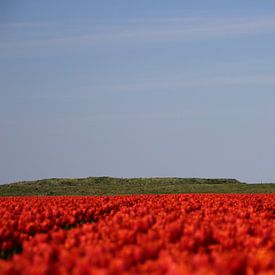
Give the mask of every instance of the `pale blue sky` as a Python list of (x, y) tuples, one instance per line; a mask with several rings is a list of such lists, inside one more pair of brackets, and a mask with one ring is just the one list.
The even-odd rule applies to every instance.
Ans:
[(101, 176), (132, 177), (169, 176), (184, 177), (229, 177), (251, 182), (275, 182), (275, 1), (160, 1), (144, 0), (134, 1), (122, 0), (78, 1), (0, 0), (0, 183), (40, 178)]

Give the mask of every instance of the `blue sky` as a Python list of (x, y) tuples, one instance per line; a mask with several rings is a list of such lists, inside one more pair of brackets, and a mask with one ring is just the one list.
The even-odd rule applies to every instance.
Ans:
[(168, 176), (187, 177), (228, 177), (250, 182), (275, 182), (275, 1), (267, 1), (128, 1), (124, 0), (92, 1), (14, 1), (2, 0), (0, 7), (0, 183), (40, 178), (101, 176), (134, 177)]

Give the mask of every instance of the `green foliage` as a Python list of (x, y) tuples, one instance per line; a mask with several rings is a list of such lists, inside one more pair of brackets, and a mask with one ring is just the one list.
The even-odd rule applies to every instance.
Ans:
[(150, 194), (205, 193), (275, 193), (275, 184), (245, 184), (233, 179), (211, 179), (189, 178), (125, 178), (99, 177), (88, 177), (90, 178), (72, 179), (59, 179), (55, 178), (24, 182), (12, 183), (13, 184), (0, 185), (0, 195), (5, 196), (40, 196), (45, 195), (49, 196), (54, 195), (109, 195), (132, 194)]

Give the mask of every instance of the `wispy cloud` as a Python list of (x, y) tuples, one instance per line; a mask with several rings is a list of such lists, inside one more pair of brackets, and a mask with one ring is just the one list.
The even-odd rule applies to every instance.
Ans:
[(45, 26), (44, 27), (48, 25), (49, 24), (43, 23), (45, 24), (41, 23), (25, 22), (17, 22), (15, 23), (0, 23), (0, 31), (10, 31), (16, 29), (27, 29), (39, 27), (38, 28)]
[(206, 17), (200, 18), (196, 17), (192, 18), (158, 18), (152, 21), (152, 18), (148, 21), (145, 19), (136, 24), (131, 24), (126, 27), (107, 33), (102, 32), (99, 36), (99, 38), (105, 39), (109, 38), (110, 40), (123, 39), (127, 40), (130, 39), (137, 40), (144, 43), (153, 41), (180, 40), (207, 39), (207, 38), (234, 37), (242, 35), (255, 35), (263, 33), (275, 32), (275, 17), (265, 18), (248, 18), (244, 19), (230, 18), (216, 18)]
[(253, 75), (227, 75), (205, 76), (192, 77), (178, 76), (170, 76), (155, 78), (146, 78), (138, 79), (132, 82), (126, 81), (121, 81), (121, 84), (117, 83), (108, 83), (107, 85), (103, 83), (102, 84), (96, 83), (91, 85), (91, 88), (96, 91), (101, 92), (136, 92), (165, 90), (169, 91), (194, 89), (209, 88), (219, 88), (238, 86), (238, 87), (249, 86), (255, 86), (260, 85), (261, 87), (266, 86), (275, 86), (275, 74), (255, 74)]
[[(215, 18), (204, 16), (200, 17), (165, 18), (142, 18), (130, 19), (126, 21), (103, 23), (105, 22), (99, 22), (83, 26), (55, 26), (51, 25), (45, 26), (45, 24), (21, 23), (6, 25), (0, 25), (0, 38), (3, 31), (12, 33), (16, 29), (25, 30), (25, 37), (19, 36), (19, 39), (9, 39), (9, 35), (5, 34), (5, 39), (0, 40), (0, 48), (9, 50), (16, 49), (36, 48), (45, 47), (64, 47), (77, 46), (88, 47), (113, 43), (157, 43), (173, 41), (180, 42), (198, 40), (226, 38), (230, 38), (255, 35), (275, 32), (275, 16), (265, 17), (231, 18)], [(34, 27), (37, 30), (38, 25), (46, 31), (43, 37), (43, 32), (37, 37), (33, 31)]]
[(185, 110), (185, 111), (177, 112), (154, 112), (148, 113), (150, 112), (142, 113), (123, 113), (119, 114), (113, 113), (99, 114), (91, 116), (83, 117), (82, 120), (84, 120), (86, 124), (87, 123), (91, 122), (92, 123), (99, 121), (117, 121), (138, 120), (160, 120), (179, 119), (183, 119), (190, 118), (190, 116), (195, 117), (202, 117), (206, 115), (206, 113), (202, 111), (194, 110), (195, 111)]
[[(124, 79), (109, 80), (104, 82), (85, 81), (85, 83), (79, 84), (77, 91), (68, 87), (65, 94), (57, 90), (51, 93), (36, 93), (31, 96), (33, 98), (43, 99), (76, 100), (74, 99), (88, 100), (98, 95), (123, 94), (154, 93), (165, 92), (173, 94), (178, 92), (183, 93), (193, 91), (204, 92), (215, 91), (221, 93), (228, 92), (228, 88), (244, 88), (242, 91), (246, 93), (256, 89), (261, 93), (270, 92), (270, 87), (275, 88), (275, 74), (256, 74), (250, 75), (242, 74), (240, 75), (219, 75), (190, 77), (175, 75), (146, 78), (137, 76), (135, 80), (131, 81)], [(23, 98), (26, 95), (22, 95)]]

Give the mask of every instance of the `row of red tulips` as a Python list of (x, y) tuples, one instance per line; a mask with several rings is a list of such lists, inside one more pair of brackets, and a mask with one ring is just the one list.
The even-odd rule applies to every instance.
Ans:
[(10, 197), (6, 198), (0, 198), (0, 252), (2, 257), (9, 256), (13, 251), (21, 248), (23, 241), (30, 240), (36, 233), (45, 233), (51, 231), (55, 231), (59, 229), (68, 229), (83, 223), (95, 222), (100, 218), (107, 216), (111, 216), (124, 205), (131, 206), (134, 201), (129, 201), (126, 197), (122, 197), (112, 200), (108, 197), (93, 197), (93, 199), (86, 197)]
[[(0, 274), (123, 274), (275, 274), (275, 227), (274, 220), (275, 216), (274, 207), (275, 195), (209, 195), (153, 195), (109, 197), (51, 197), (29, 198), (6, 198), (0, 200), (1, 212), (6, 216), (6, 220), (1, 219), (1, 229), (5, 229), (5, 234), (0, 235), (2, 245), (9, 241), (13, 242), (17, 235), (24, 234), (25, 238), (18, 239), (23, 243), (23, 250), (21, 254), (15, 255), (10, 259), (0, 261)], [(44, 227), (38, 226), (46, 222), (50, 224), (46, 231)], [(75, 227), (68, 230), (63, 227), (68, 225)], [(29, 223), (33, 224), (33, 229), (29, 229)]]

